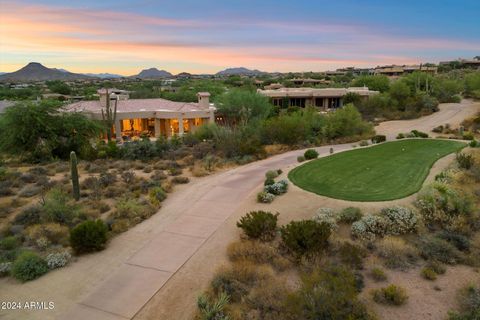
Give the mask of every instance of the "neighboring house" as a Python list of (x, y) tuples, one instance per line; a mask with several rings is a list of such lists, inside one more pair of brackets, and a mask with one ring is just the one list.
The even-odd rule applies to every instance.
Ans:
[[(195, 131), (197, 127), (205, 123), (213, 123), (215, 108), (211, 106), (209, 100), (210, 94), (207, 92), (200, 92), (197, 94), (198, 98), (198, 103), (175, 102), (164, 99), (129, 99), (128, 92), (109, 88), (108, 93), (112, 110), (117, 104), (117, 112), (115, 124), (112, 130), (118, 140), (122, 138), (127, 139), (134, 136), (147, 135), (153, 137), (169, 137)], [(66, 110), (85, 113), (94, 119), (102, 120), (102, 110), (105, 110), (107, 99), (107, 89), (102, 89), (97, 91), (99, 95), (99, 100), (93, 101), (82, 101), (70, 104), (66, 106)]]
[(380, 66), (375, 68), (374, 74), (379, 75), (384, 75), (392, 77), (396, 77), (405, 74), (416, 72), (422, 72), (432, 74), (436, 74), (438, 69), (436, 66), (411, 65), (404, 65), (402, 66), (393, 65), (389, 66)]
[(365, 87), (351, 87), (349, 88), (323, 88), (319, 89), (315, 88), (282, 88), (274, 90), (257, 90), (257, 92), (270, 98), (273, 105), (285, 107), (294, 106), (300, 107), (313, 106), (326, 110), (338, 108), (343, 106), (343, 97), (348, 93), (357, 93), (361, 98), (366, 99), (372, 95), (378, 94), (378, 91), (372, 91)]

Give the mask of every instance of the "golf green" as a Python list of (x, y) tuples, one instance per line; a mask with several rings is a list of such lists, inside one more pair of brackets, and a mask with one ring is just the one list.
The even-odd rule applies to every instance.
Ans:
[(449, 154), (462, 149), (466, 144), (456, 141), (425, 139), (408, 139), (394, 142), (388, 142), (369, 147), (343, 152), (311, 161), (292, 170), (288, 175), (289, 179), (298, 187), (317, 194), (333, 198), (354, 201), (383, 201), (403, 198), (416, 192), (420, 189), (432, 166), (437, 160)]

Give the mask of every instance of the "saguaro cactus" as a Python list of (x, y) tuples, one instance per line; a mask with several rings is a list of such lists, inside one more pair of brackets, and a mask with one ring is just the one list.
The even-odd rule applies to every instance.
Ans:
[(112, 140), (112, 127), (115, 123), (117, 112), (117, 100), (115, 100), (113, 111), (111, 107), (110, 96), (108, 89), (104, 89), (106, 90), (106, 100), (105, 111), (102, 107), (101, 114), (102, 112), (102, 118), (105, 124), (106, 128), (107, 140), (110, 141)]
[(70, 154), (71, 170), (71, 177), (73, 189), (73, 195), (75, 200), (77, 201), (80, 199), (80, 195), (79, 178), (77, 164), (77, 159), (76, 155), (74, 151), (73, 150)]

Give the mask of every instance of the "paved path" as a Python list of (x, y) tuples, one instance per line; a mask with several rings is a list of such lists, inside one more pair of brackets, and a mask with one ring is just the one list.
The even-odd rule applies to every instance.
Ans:
[[(109, 320), (132, 319), (162, 288), (172, 277), (202, 246), (225, 222), (228, 217), (235, 212), (245, 198), (254, 191), (263, 180), (265, 171), (275, 168), (282, 168), (294, 164), (298, 155), (303, 154), (300, 150), (285, 153), (210, 177), (204, 178), (203, 182), (195, 185), (199, 190), (184, 189), (184, 195), (175, 202), (176, 210), (180, 211), (176, 218), (150, 237), (150, 241), (128, 258), (89, 294), (59, 318), (68, 320), (83, 319)], [(449, 122), (454, 117), (464, 117), (468, 107), (468, 114), (471, 114), (468, 103), (455, 105), (443, 106), (440, 112), (431, 116), (411, 121), (391, 122), (380, 125), (380, 132), (387, 133), (390, 138), (401, 132), (407, 132), (413, 129), (427, 131), (437, 125)], [(352, 144), (318, 147), (320, 154), (327, 154), (332, 146), (336, 152), (352, 149)]]

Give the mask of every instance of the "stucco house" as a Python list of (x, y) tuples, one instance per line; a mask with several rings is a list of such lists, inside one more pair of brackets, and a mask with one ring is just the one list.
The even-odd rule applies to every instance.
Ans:
[(214, 116), (215, 108), (210, 104), (209, 100), (210, 94), (207, 92), (200, 92), (197, 94), (198, 98), (198, 102), (193, 103), (177, 102), (159, 98), (155, 99), (130, 99), (127, 91), (112, 89), (101, 89), (97, 91), (99, 95), (99, 100), (91, 101), (80, 101), (66, 105), (66, 110), (85, 113), (93, 119), (102, 120), (102, 109), (104, 111), (109, 98), (112, 110), (116, 103), (117, 109), (116, 120), (112, 130), (117, 140), (143, 135), (147, 135), (151, 137), (169, 137), (195, 131), (197, 127), (205, 123), (213, 123), (215, 120)]

